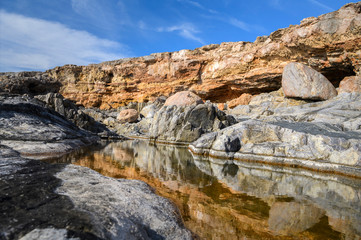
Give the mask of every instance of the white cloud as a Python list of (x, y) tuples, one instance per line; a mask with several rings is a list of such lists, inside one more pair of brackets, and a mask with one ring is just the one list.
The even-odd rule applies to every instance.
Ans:
[(0, 9), (0, 71), (42, 70), (48, 69), (57, 66), (67, 64), (85, 65), (91, 63), (117, 59), (124, 57), (126, 51), (124, 46), (116, 42), (100, 38), (85, 31), (71, 29), (62, 24), (55, 22), (32, 18), (17, 14), (9, 13)]
[(326, 10), (332, 12), (330, 11), (334, 11), (336, 10), (316, 0), (310, 0), (308, 1), (316, 5), (325, 9)]
[(256, 31), (262, 33), (266, 32), (266, 29), (263, 27), (259, 25), (255, 24), (250, 24), (242, 21), (235, 18), (231, 17), (228, 22), (230, 24), (245, 31), (249, 32)]
[(194, 6), (202, 10), (207, 11), (210, 13), (215, 14), (219, 13), (218, 12), (218, 11), (208, 8), (204, 7), (203, 5), (196, 1), (188, 0), (178, 0), (179, 2), (183, 2)]
[(230, 18), (229, 24), (230, 23), (232, 25), (245, 31), (249, 31), (248, 32), (250, 31), (250, 26), (246, 23), (237, 19), (233, 18)]
[(203, 40), (199, 37), (196, 36), (197, 32), (198, 34), (199, 32), (192, 24), (188, 23), (183, 23), (185, 24), (176, 25), (169, 27), (161, 27), (156, 30), (159, 32), (176, 32), (183, 37), (191, 40), (196, 41), (202, 44), (205, 44)]

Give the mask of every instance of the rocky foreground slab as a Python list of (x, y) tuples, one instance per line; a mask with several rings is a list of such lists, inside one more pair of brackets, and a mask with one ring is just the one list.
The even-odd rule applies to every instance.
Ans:
[(0, 239), (114, 239), (191, 239), (192, 235), (182, 224), (178, 211), (171, 202), (155, 194), (148, 185), (140, 181), (108, 178), (88, 168), (72, 165), (49, 164), (44, 162), (21, 158), (19, 153), (5, 146), (0, 145), (0, 197), (1, 203), (0, 210)]

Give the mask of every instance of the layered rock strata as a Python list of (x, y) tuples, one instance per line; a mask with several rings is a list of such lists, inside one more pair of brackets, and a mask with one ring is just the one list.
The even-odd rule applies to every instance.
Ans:
[[(340, 10), (323, 15), (317, 18), (311, 17), (303, 20), (300, 25), (296, 25), (273, 32), (270, 36), (260, 37), (253, 43), (247, 42), (237, 42), (208, 45), (194, 50), (183, 50), (176, 52), (158, 53), (143, 57), (124, 59), (85, 66), (66, 65), (49, 70), (45, 73), (49, 78), (62, 84), (60, 91), (63, 96), (87, 107), (99, 107), (103, 109), (116, 108), (129, 102), (146, 102), (162, 95), (169, 96), (173, 93), (185, 90), (192, 90), (204, 100), (210, 100), (214, 102), (225, 102), (238, 97), (244, 93), (257, 94), (279, 89), (281, 85), (281, 77), (284, 66), (290, 62), (297, 61), (308, 65), (320, 72), (337, 87), (339, 82), (346, 76), (360, 74), (361, 68), (361, 2), (344, 5)], [(7, 80), (2, 76), (2, 81)]]
[[(361, 107), (361, 95), (357, 93), (348, 94), (344, 93), (333, 99), (322, 102), (305, 104), (298, 106), (274, 108), (266, 102), (257, 106), (243, 106), (243, 114), (237, 117), (241, 122), (219, 131), (206, 134), (190, 145), (191, 151), (197, 154), (231, 159), (235, 159), (306, 168), (314, 170), (346, 174), (361, 178)], [(232, 111), (241, 109), (237, 108)]]

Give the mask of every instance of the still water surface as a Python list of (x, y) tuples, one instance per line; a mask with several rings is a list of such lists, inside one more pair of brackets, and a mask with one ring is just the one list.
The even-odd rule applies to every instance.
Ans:
[(102, 146), (83, 149), (57, 160), (57, 162), (71, 163), (91, 168), (106, 176), (117, 178), (137, 179), (144, 181), (154, 188), (158, 194), (172, 200), (180, 210), (185, 225), (201, 239), (361, 239), (361, 180), (323, 174), (296, 169), (275, 167), (213, 159), (208, 160), (193, 156), (185, 147), (178, 147), (167, 145), (152, 145), (145, 141), (136, 141), (114, 142)]

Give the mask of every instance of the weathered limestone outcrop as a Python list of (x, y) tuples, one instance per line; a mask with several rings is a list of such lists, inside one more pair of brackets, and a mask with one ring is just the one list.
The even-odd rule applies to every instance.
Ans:
[(154, 140), (160, 142), (168, 142), (173, 143), (178, 142), (189, 143), (194, 141), (199, 138), (202, 134), (212, 132), (234, 124), (237, 121), (231, 116), (226, 114), (210, 103), (206, 103), (204, 104), (185, 106), (178, 106), (174, 105), (170, 106), (163, 106), (154, 116), (152, 120), (149, 132), (149, 137)]
[(194, 50), (185, 50), (169, 53), (158, 53), (143, 57), (119, 60), (86, 66), (67, 65), (49, 70), (45, 73), (52, 79), (61, 82), (62, 86), (60, 92), (64, 97), (75, 101), (87, 107), (99, 107), (103, 109), (116, 108), (129, 102), (142, 102), (152, 100), (161, 95), (169, 96), (177, 91), (192, 90), (204, 100), (223, 103), (238, 97), (244, 93), (257, 94), (279, 89), (281, 85), (281, 77), (284, 66), (288, 63), (297, 61), (306, 64), (325, 75), (337, 88), (339, 82), (346, 76), (361, 74), (361, 2), (344, 5), (340, 10), (323, 15), (317, 18), (311, 17), (303, 20), (300, 25), (293, 26), (275, 31), (270, 36), (260, 37), (253, 43), (247, 42), (239, 42), (208, 45)]
[(116, 137), (114, 133), (109, 132), (105, 125), (103, 125), (96, 121), (91, 117), (79, 109), (74, 103), (67, 99), (64, 99), (64, 97), (58, 93), (49, 93), (45, 95), (38, 95), (34, 97), (44, 103), (45, 103), (44, 107), (54, 110), (61, 115), (72, 122), (78, 127), (101, 135), (102, 136), (107, 137), (105, 136), (112, 137), (110, 136)]
[(48, 73), (38, 72), (18, 72), (14, 73), (8, 72), (10, 73), (4, 72), (6, 73), (0, 73), (0, 92), (6, 92), (16, 94), (27, 94), (38, 95), (45, 94), (53, 92), (54, 93), (59, 91), (62, 85), (60, 82), (49, 77)]
[(35, 154), (39, 157), (45, 157), (65, 153), (80, 147), (95, 143), (100, 139), (94, 134), (80, 129), (75, 125), (63, 116), (48, 108), (44, 107), (44, 103), (34, 98), (25, 96), (2, 94), (0, 97), (0, 144), (8, 146), (20, 152), (25, 156), (30, 156)]
[(298, 106), (273, 108), (266, 104), (258, 106), (245, 106), (250, 111), (245, 111), (237, 117), (241, 122), (216, 132), (206, 134), (190, 145), (190, 149), (197, 154), (233, 159), (247, 160), (307, 168), (319, 171), (335, 172), (354, 176), (361, 177), (361, 133), (361, 95), (357, 93), (350, 94), (344, 93), (331, 100), (317, 103), (311, 103)]
[(109, 178), (87, 168), (73, 165), (53, 164), (21, 158), (17, 152), (0, 144), (0, 199), (2, 199), (0, 217), (0, 239), (7, 239), (153, 239), (192, 239), (192, 235), (183, 225), (178, 211), (170, 201), (156, 195), (148, 185), (141, 181)]

